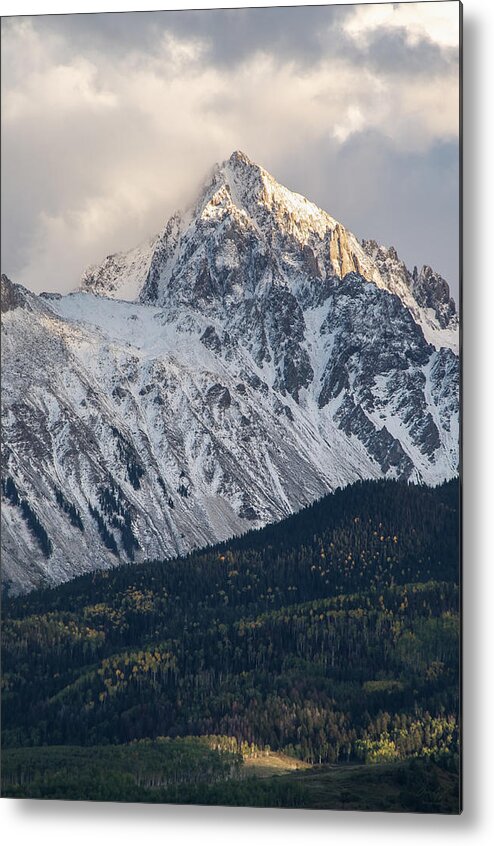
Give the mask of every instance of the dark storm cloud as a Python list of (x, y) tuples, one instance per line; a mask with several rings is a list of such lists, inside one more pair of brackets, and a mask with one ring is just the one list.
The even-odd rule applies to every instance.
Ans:
[(157, 53), (160, 49), (160, 39), (165, 31), (184, 38), (197, 38), (208, 42), (210, 58), (220, 65), (237, 64), (256, 51), (266, 51), (280, 59), (312, 63), (325, 55), (328, 49), (344, 49), (344, 43), (349, 48), (352, 42), (342, 32), (342, 24), (349, 11), (343, 7), (289, 7), (281, 9), (273, 7), (261, 9), (232, 9), (201, 11), (176, 11), (135, 13), (93, 14), (74, 16), (44, 16), (37, 19), (37, 27), (48, 32), (57, 31), (71, 42), (75, 49), (90, 50), (109, 50), (120, 56), (131, 49)]
[(369, 44), (364, 48), (355, 50), (354, 59), (359, 59), (363, 61), (370, 67), (381, 72), (400, 74), (411, 74), (425, 76), (442, 72), (449, 67), (458, 65), (458, 50), (450, 48), (441, 47), (425, 37), (414, 43), (409, 43), (406, 30), (402, 29), (391, 31), (384, 29), (372, 34), (369, 40)]
[(161, 39), (166, 32), (185, 38), (196, 38), (208, 43), (208, 58), (220, 66), (239, 64), (256, 51), (267, 52), (281, 61), (289, 61), (310, 66), (330, 55), (391, 72), (427, 74), (442, 70), (446, 64), (457, 60), (457, 51), (444, 49), (424, 36), (415, 43), (408, 43), (406, 29), (391, 31), (384, 28), (371, 33), (366, 43), (358, 44), (344, 31), (344, 23), (352, 11), (352, 6), (300, 7), (221, 10), (148, 12), (41, 16), (36, 19), (37, 28), (48, 33), (59, 32), (74, 49), (90, 53), (103, 50), (119, 56), (138, 51), (158, 54), (162, 48)]

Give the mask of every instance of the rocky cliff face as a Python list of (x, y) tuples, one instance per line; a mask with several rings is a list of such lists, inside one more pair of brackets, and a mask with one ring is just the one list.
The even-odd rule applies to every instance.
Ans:
[(2, 278), (4, 366), (4, 506), (3, 510), (4, 578), (12, 590), (26, 590), (43, 580), (52, 583), (93, 568), (110, 566), (123, 560), (171, 556), (282, 517), (337, 486), (359, 479), (388, 476), (434, 483), (457, 474), (458, 457), (458, 395), (457, 316), (446, 283), (428, 268), (410, 273), (393, 250), (358, 240), (335, 220), (302, 197), (287, 190), (240, 152), (214, 169), (193, 209), (174, 215), (155, 239), (127, 254), (111, 257), (85, 274), (79, 294), (38, 297)]
[(455, 304), (450, 295), (449, 287), (446, 281), (428, 266), (424, 265), (419, 273), (416, 266), (411, 273), (398, 256), (396, 250), (392, 247), (387, 248), (379, 245), (373, 240), (367, 241), (363, 240), (362, 245), (367, 254), (371, 257), (387, 287), (397, 293), (409, 309), (426, 334), (429, 334), (432, 341), (438, 341), (440, 337), (438, 330), (449, 330), (451, 335), (450, 345), (455, 348), (455, 337), (458, 326), (458, 318)]

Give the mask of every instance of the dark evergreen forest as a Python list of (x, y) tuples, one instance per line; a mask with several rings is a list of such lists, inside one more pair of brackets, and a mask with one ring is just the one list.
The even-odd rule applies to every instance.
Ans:
[(316, 807), (340, 807), (458, 812), (459, 616), (459, 484), (456, 479), (434, 489), (390, 481), (361, 482), (338, 491), (282, 522), (176, 560), (132, 564), (82, 577), (55, 588), (3, 602), (3, 694), (2, 699), (3, 795)]

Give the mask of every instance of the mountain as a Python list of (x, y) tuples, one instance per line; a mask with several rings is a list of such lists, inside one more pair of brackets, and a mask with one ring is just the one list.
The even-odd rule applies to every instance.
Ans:
[(394, 251), (357, 238), (309, 201), (279, 185), (266, 171), (238, 152), (214, 169), (192, 209), (172, 216), (158, 236), (129, 253), (111, 256), (85, 273), (78, 293), (35, 295), (2, 276), (4, 375), (3, 532), (4, 583), (11, 592), (25, 591), (40, 583), (53, 584), (89, 570), (108, 567), (124, 560), (171, 557), (282, 518), (332, 490), (359, 479), (387, 477), (436, 484), (458, 473), (458, 317), (446, 282), (429, 268), (409, 272)]

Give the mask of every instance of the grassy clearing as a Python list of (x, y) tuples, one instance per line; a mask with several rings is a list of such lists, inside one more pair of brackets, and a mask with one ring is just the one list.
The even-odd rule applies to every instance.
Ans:
[(263, 755), (255, 757), (245, 757), (243, 767), (243, 776), (248, 777), (268, 778), (270, 777), (283, 775), (297, 771), (302, 771), (310, 769), (311, 765), (302, 761), (293, 758), (281, 753), (270, 752)]

